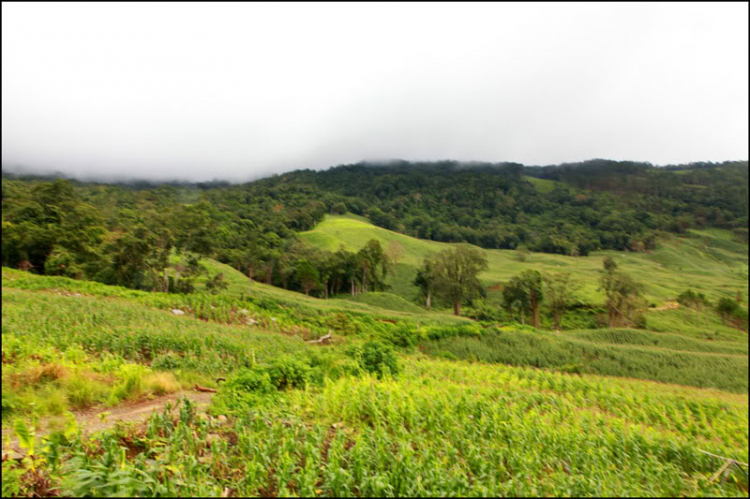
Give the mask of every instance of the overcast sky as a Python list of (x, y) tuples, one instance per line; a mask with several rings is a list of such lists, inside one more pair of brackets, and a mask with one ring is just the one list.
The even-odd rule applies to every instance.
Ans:
[(270, 173), (303, 168), (320, 168), (367, 159), (516, 161), (534, 166), (596, 158), (642, 160), (657, 164), (748, 159), (748, 3), (717, 4), (444, 4), (306, 4), (2, 3), (2, 163), (83, 175), (90, 174), (162, 178), (245, 180)]

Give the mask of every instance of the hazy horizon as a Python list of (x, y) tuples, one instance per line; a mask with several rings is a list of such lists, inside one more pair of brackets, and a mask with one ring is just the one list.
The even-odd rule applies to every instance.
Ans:
[(73, 178), (209, 181), (247, 181), (298, 169), (326, 169), (337, 165), (396, 158), (408, 161), (515, 162), (530, 166), (577, 162), (595, 158), (649, 162), (655, 165), (748, 159), (748, 4), (610, 4), (41, 4), (3, 3), (2, 8), (2, 168), (39, 173), (60, 172)]

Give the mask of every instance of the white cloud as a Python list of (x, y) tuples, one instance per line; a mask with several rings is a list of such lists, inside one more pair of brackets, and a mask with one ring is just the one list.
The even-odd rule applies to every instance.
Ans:
[(656, 164), (703, 160), (748, 159), (748, 4), (278, 4), (112, 3), (32, 4), (2, 4), (2, 164), (23, 164), (83, 174), (245, 179), (273, 171), (326, 166), (368, 158), (488, 160), (543, 164), (597, 158), (648, 160)]

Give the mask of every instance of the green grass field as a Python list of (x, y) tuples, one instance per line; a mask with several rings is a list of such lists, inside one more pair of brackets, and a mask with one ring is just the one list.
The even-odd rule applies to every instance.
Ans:
[[(712, 300), (722, 297), (733, 298), (738, 290), (743, 291), (743, 300), (747, 306), (747, 290), (748, 268), (747, 245), (735, 242), (728, 231), (713, 229), (701, 231), (691, 231), (690, 237), (667, 237), (660, 239), (656, 251), (640, 253), (605, 251), (595, 252), (586, 257), (573, 257), (549, 254), (531, 253), (525, 262), (518, 262), (515, 250), (483, 250), (488, 257), (489, 269), (479, 277), (488, 287), (505, 282), (526, 269), (542, 271), (568, 271), (581, 285), (580, 298), (585, 301), (600, 302), (604, 297), (597, 291), (599, 274), (604, 257), (611, 256), (622, 269), (644, 284), (646, 288), (646, 299), (658, 305), (676, 298), (680, 293), (690, 288), (697, 292), (702, 292)], [(403, 279), (401, 275), (412, 277), (424, 257), (452, 246), (447, 243), (422, 240), (374, 226), (358, 217), (330, 215), (312, 230), (301, 234), (302, 238), (323, 249), (334, 251), (341, 245), (352, 251), (360, 250), (370, 239), (377, 239), (385, 249), (390, 241), (396, 241), (404, 247), (405, 253), (400, 262), (396, 277), (389, 278), (394, 293), (411, 300), (418, 292), (409, 279)]]

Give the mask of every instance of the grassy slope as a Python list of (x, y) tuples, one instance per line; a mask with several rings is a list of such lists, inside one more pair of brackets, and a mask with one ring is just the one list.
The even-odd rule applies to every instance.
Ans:
[[(597, 290), (602, 261), (607, 256), (612, 256), (621, 268), (646, 285), (646, 298), (657, 305), (672, 299), (688, 288), (704, 293), (712, 300), (725, 296), (733, 298), (737, 290), (745, 290), (743, 299), (747, 305), (747, 290), (748, 269), (747, 246), (733, 241), (727, 231), (713, 229), (692, 232), (693, 237), (660, 239), (658, 249), (648, 253), (637, 253), (606, 251), (596, 252), (587, 257), (575, 257), (538, 253), (532, 253), (524, 263), (517, 261), (515, 250), (485, 250), (490, 268), (480, 278), (489, 286), (504, 282), (526, 269), (545, 271), (568, 271), (583, 285), (580, 295), (583, 300), (595, 302), (602, 301), (603, 297)], [(402, 275), (412, 275), (425, 256), (449, 248), (450, 244), (418, 239), (381, 228), (349, 216), (328, 216), (312, 230), (301, 234), (303, 238), (321, 248), (334, 251), (341, 245), (350, 250), (359, 250), (371, 239), (378, 239), (386, 248), (389, 241), (397, 241), (404, 247), (405, 253), (400, 263), (396, 278), (390, 278), (394, 293), (411, 300), (417, 290)]]
[(714, 387), (739, 393), (748, 393), (748, 362), (747, 347), (734, 343), (702, 342), (679, 336), (636, 330), (599, 330), (558, 333), (539, 331), (530, 332), (504, 327), (501, 331), (490, 331), (479, 337), (456, 337), (420, 342), (420, 351), (433, 356), (521, 366), (532, 366), (556, 370), (636, 378), (701, 387)]
[[(42, 415), (61, 415), (65, 409), (83, 409), (104, 404), (112, 406), (190, 387), (195, 382), (214, 387), (214, 376), (244, 366), (247, 359), (255, 358), (259, 361), (306, 348), (301, 338), (277, 334), (255, 327), (210, 323), (189, 316), (178, 317), (166, 310), (155, 309), (135, 298), (95, 296), (60, 291), (15, 289), (4, 274), (2, 294), (2, 339), (3, 361), (2, 372), (3, 426), (10, 416), (32, 412)], [(158, 370), (157, 364), (168, 367), (167, 371)]]
[[(380, 317), (416, 320), (420, 319), (432, 322), (449, 323), (466, 323), (469, 319), (451, 316), (450, 312), (436, 311), (427, 311), (407, 302), (399, 296), (392, 296), (388, 299), (364, 297), (356, 300), (336, 297), (327, 300), (305, 295), (294, 291), (287, 290), (255, 281), (250, 281), (245, 275), (228, 265), (204, 257), (201, 261), (212, 275), (222, 271), (230, 287), (224, 292), (232, 297), (251, 296), (259, 298), (268, 298), (289, 306), (298, 306), (309, 307), (324, 311), (336, 311), (362, 313)], [(197, 281), (199, 288), (203, 287), (206, 277), (202, 275)], [(172, 263), (177, 262), (177, 258), (173, 256)], [(388, 293), (378, 293), (378, 295), (388, 295)]]

